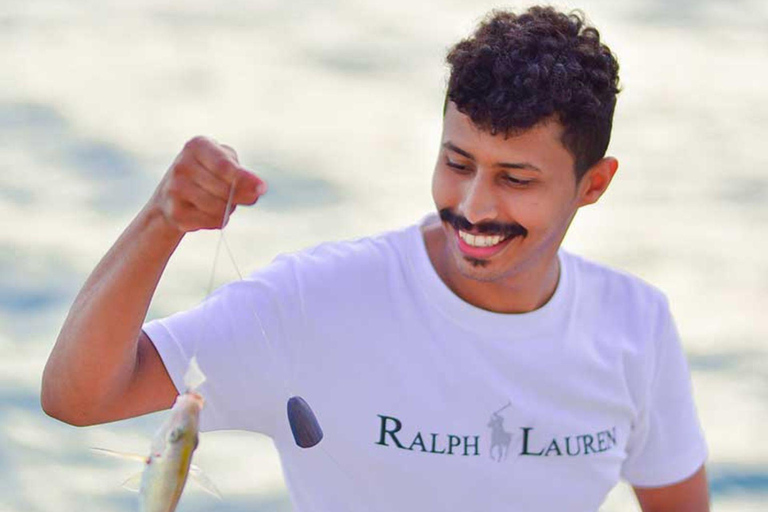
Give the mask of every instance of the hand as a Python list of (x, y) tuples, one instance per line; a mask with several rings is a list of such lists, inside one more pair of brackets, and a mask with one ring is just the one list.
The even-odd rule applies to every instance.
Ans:
[(206, 137), (197, 136), (187, 142), (166, 173), (152, 197), (149, 206), (158, 209), (170, 227), (182, 234), (202, 229), (220, 229), (225, 223), (225, 210), (234, 184), (230, 216), (237, 204), (252, 205), (267, 191), (267, 183), (240, 166), (235, 150)]

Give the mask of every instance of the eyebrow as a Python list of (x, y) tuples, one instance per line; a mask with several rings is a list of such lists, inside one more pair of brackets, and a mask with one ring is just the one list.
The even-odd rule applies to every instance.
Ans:
[[(505, 162), (501, 162), (494, 165), (502, 168), (521, 169), (527, 169), (542, 172), (537, 166), (527, 162), (517, 162), (513, 163)], [(449, 141), (447, 141), (442, 144), (444, 148), (457, 153), (473, 161), (477, 160), (472, 154), (460, 148)]]

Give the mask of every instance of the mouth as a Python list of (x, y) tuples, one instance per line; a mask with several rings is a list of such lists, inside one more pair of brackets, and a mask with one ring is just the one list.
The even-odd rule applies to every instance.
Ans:
[(496, 235), (490, 236), (470, 233), (454, 228), (453, 229), (456, 235), (457, 244), (463, 255), (477, 260), (490, 258), (502, 251), (516, 237), (514, 234), (504, 237), (500, 235)]
[(464, 257), (468, 261), (474, 266), (484, 266), (488, 264), (488, 260), (501, 252), (517, 237), (526, 238), (528, 234), (527, 229), (518, 223), (506, 222), (486, 222), (475, 224), (471, 223), (464, 217), (454, 212), (449, 208), (441, 208), (439, 212), (439, 216), (445, 227), (454, 233), (457, 247)]

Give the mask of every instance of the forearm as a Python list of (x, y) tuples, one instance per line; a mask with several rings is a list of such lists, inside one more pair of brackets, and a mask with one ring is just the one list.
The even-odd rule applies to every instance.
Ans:
[(140, 340), (141, 327), (163, 270), (185, 233), (203, 229), (220, 229), (227, 212), (227, 205), (254, 204), (266, 190), (265, 182), (240, 166), (235, 150), (199, 135), (187, 142), (166, 173), (146, 206), (122, 234), (89, 277), (73, 304), (44, 370), (41, 398), (43, 408), (49, 415), (73, 424), (82, 425), (134, 416), (170, 405), (175, 389), (157, 352), (145, 336)]
[(166, 264), (183, 235), (167, 223), (158, 209), (147, 205), (126, 229), (90, 275), (73, 304), (56, 342), (45, 368), (42, 385), (42, 406), (48, 414), (74, 424), (88, 424), (90, 415), (113, 397), (120, 395), (130, 381), (136, 366), (137, 342), (150, 302)]

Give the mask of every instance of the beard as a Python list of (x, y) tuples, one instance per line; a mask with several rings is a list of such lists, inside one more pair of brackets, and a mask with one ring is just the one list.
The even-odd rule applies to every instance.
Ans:
[[(510, 223), (488, 222), (473, 224), (464, 217), (456, 213), (450, 208), (439, 209), (439, 218), (457, 230), (490, 236), (500, 236), (508, 242), (517, 237), (525, 238), (528, 234), (528, 229), (517, 223)], [(464, 277), (482, 281), (494, 281), (498, 276), (490, 275), (482, 270), (490, 265), (490, 260), (455, 253), (457, 268)], [(462, 260), (470, 266), (472, 270), (460, 264)]]

